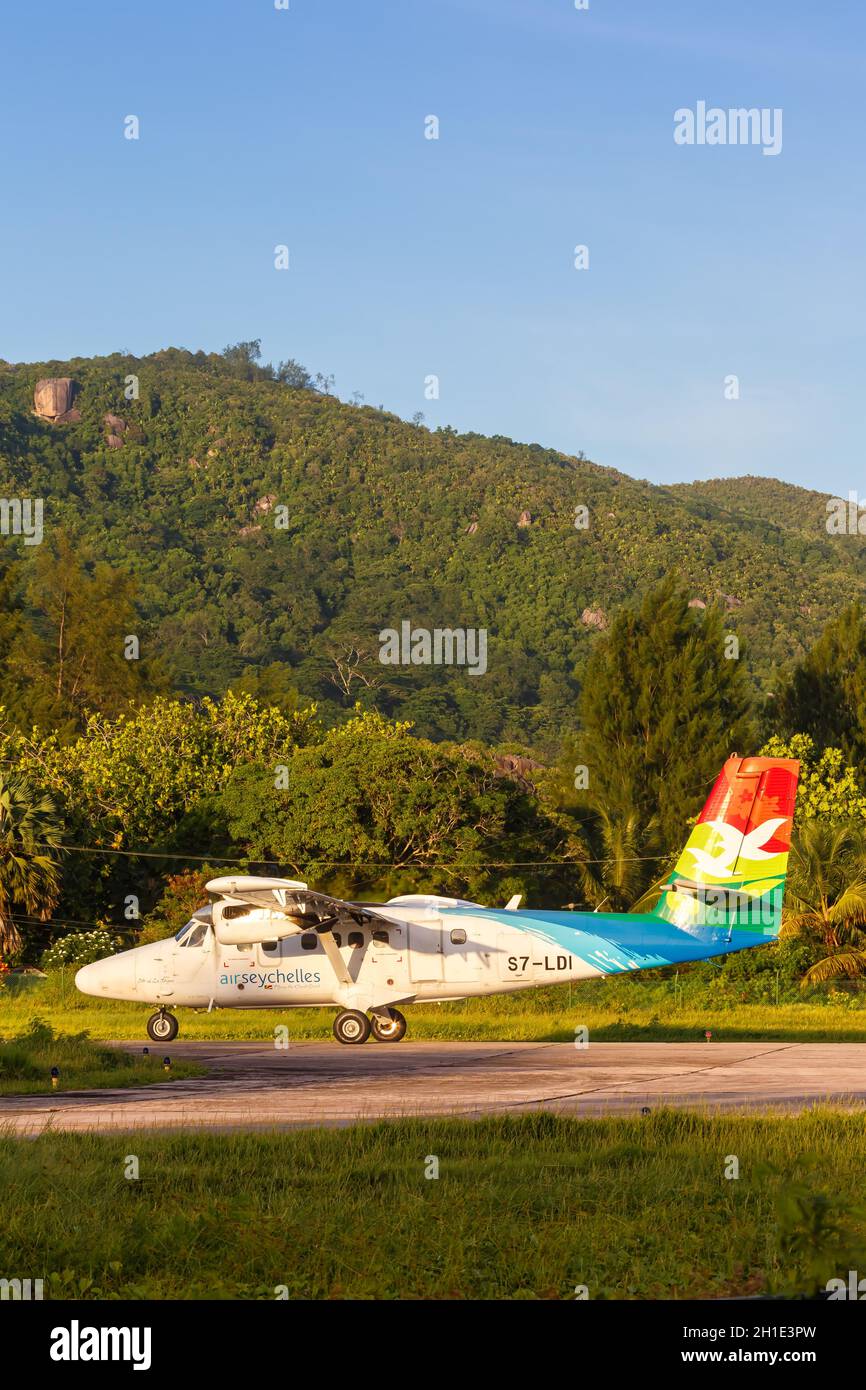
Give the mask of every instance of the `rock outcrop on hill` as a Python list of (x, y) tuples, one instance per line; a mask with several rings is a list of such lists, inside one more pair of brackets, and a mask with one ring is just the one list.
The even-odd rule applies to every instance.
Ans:
[(73, 408), (74, 390), (74, 383), (71, 377), (39, 379), (34, 390), (34, 413), (41, 418), (57, 422), (75, 422), (81, 419), (80, 413)]

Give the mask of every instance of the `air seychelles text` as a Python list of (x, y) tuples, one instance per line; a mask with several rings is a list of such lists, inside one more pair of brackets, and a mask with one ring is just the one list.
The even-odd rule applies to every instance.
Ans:
[(275, 984), (299, 985), (304, 984), (320, 984), (321, 976), (319, 972), (300, 969), (285, 971), (275, 969), (267, 972), (244, 972), (220, 975), (219, 983), (223, 985), (237, 985), (256, 984), (263, 988)]
[(466, 666), (469, 675), (483, 675), (487, 669), (487, 629), (439, 629), (413, 628), (410, 621), (402, 621), (399, 632), (395, 629), (382, 629), (378, 635), (380, 643), (379, 662), (385, 665), (451, 665)]

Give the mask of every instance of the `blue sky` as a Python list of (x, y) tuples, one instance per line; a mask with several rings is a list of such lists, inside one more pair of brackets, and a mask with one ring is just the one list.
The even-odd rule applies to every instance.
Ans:
[[(336, 392), (439, 424), (541, 442), (659, 482), (752, 472), (835, 491), (863, 490), (864, 193), (861, 91), (866, 73), (864, 6), (837, 0), (831, 13), (811, 0), (591, 0), (586, 12), (566, 0), (296, 0), (283, 12), (269, 0), (89, 0), (81, 7), (50, 1), (5, 12), (0, 47), (2, 358), (37, 360), (175, 346), (219, 350), (228, 342), (260, 336), (266, 360), (293, 357), (336, 378)], [(677, 146), (673, 112), (703, 100), (710, 106), (782, 108), (783, 150), (774, 158), (755, 146)], [(274, 246), (290, 246), (290, 271), (273, 269)], [(589, 246), (590, 270), (574, 270), (573, 248)], [(124, 139), (125, 116), (140, 118), (139, 140)], [(739, 377), (740, 400), (725, 400), (725, 377)], [(439, 376), (440, 400), (425, 400), (424, 381)], [(439, 140), (423, 138), (428, 115), (440, 118)]]

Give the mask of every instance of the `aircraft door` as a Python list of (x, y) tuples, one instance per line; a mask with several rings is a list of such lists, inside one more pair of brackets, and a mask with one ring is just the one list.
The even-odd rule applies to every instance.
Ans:
[(482, 943), (472, 937), (469, 930), (463, 925), (452, 921), (443, 928), (442, 939), (444, 980), (458, 983), (467, 983), (478, 980), (482, 973), (485, 952), (489, 952), (489, 945), (482, 949)]
[(213, 933), (207, 920), (195, 916), (178, 933), (176, 937), (156, 944), (157, 948), (147, 959), (147, 982), (154, 990), (157, 1000), (173, 1000), (188, 1004), (208, 1001), (212, 991), (212, 964)]
[(443, 979), (442, 922), (438, 915), (432, 914), (422, 921), (412, 922), (409, 926), (409, 975), (413, 982), (437, 982)]
[(187, 932), (175, 946), (173, 961), (175, 992), (177, 1000), (192, 1004), (208, 1003), (214, 994), (213, 964), (215, 941), (212, 927), (206, 921), (197, 921), (191, 931)]
[(369, 948), (369, 957), (370, 967), (377, 979), (389, 988), (399, 987), (409, 982), (407, 939), (408, 928), (405, 924), (383, 923), (372, 929)]
[(214, 987), (215, 996), (221, 1005), (244, 1004), (253, 996), (254, 992), (248, 985), (249, 975), (256, 970), (256, 946), (225, 944), (216, 941), (213, 946), (216, 953), (216, 979)]

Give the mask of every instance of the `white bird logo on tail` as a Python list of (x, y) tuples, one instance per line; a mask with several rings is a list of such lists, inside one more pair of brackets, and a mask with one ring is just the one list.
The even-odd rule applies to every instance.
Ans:
[(716, 846), (717, 853), (711, 854), (704, 849), (688, 846), (686, 851), (691, 854), (699, 873), (719, 878), (731, 876), (738, 857), (752, 863), (774, 858), (777, 852), (763, 849), (767, 843), (786, 822), (787, 818), (774, 818), (765, 822), (748, 833), (744, 834), (725, 822), (716, 820), (707, 823), (722, 843)]

